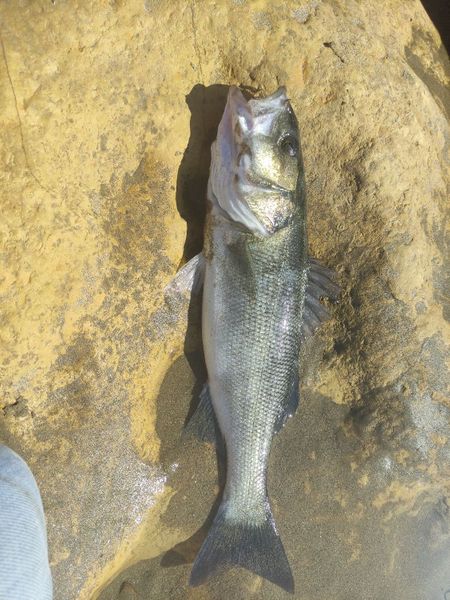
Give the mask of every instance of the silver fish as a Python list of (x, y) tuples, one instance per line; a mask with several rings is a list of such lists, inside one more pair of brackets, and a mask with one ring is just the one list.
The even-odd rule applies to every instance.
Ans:
[(333, 282), (332, 272), (308, 257), (307, 245), (304, 179), (297, 120), (283, 87), (267, 98), (246, 100), (238, 88), (231, 87), (212, 153), (208, 191), (208, 211), (203, 252), (184, 267), (176, 279), (190, 283), (203, 277), (202, 332), (208, 379), (189, 427), (202, 431), (203, 438), (214, 434), (214, 418), (225, 441), (227, 464), (227, 477), (221, 505), (193, 566), (189, 584), (197, 586), (218, 570), (234, 566), (244, 567), (293, 593), (294, 587), (292, 572), (276, 527), (267, 495), (267, 467), (272, 438), (298, 406), (298, 367), (300, 346), (304, 337), (311, 334), (328, 313), (320, 301), (321, 296), (336, 297), (339, 287)]

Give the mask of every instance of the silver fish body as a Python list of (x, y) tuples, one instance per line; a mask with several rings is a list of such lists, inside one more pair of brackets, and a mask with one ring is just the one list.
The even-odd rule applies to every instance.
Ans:
[(306, 250), (301, 219), (297, 215), (291, 224), (267, 238), (257, 238), (253, 235), (230, 227), (228, 223), (219, 217), (210, 217), (211, 232), (205, 272), (203, 311), (203, 338), (211, 398), (220, 429), (224, 437), (227, 451), (227, 480), (224, 495), (228, 515), (239, 517), (243, 514), (256, 523), (266, 520), (266, 471), (271, 442), (278, 423), (284, 419), (288, 402), (297, 378), (301, 322), (306, 284)]
[(202, 325), (204, 350), (208, 375), (208, 388), (202, 395), (196, 418), (204, 424), (212, 408), (226, 446), (227, 476), (221, 504), (212, 526), (195, 561), (191, 575), (190, 585), (201, 584), (216, 571), (233, 566), (241, 566), (292, 592), (294, 588), (292, 573), (273, 518), (267, 494), (267, 466), (273, 436), (295, 410), (298, 399), (298, 363), (301, 340), (327, 315), (318, 298), (335, 293), (329, 271), (310, 261), (307, 252), (304, 182), (297, 121), (283, 87), (268, 98), (246, 101), (238, 89), (231, 87), (227, 104), (212, 151), (212, 160), (208, 190), (209, 207), (201, 262), (204, 272)]

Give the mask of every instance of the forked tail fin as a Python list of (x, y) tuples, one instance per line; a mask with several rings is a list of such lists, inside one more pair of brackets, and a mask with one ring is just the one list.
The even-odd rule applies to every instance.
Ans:
[(203, 583), (217, 571), (224, 570), (233, 566), (240, 566), (270, 581), (291, 593), (295, 592), (292, 573), (268, 503), (266, 501), (266, 519), (257, 524), (248, 520), (238, 520), (230, 518), (227, 509), (227, 504), (223, 501), (209, 532), (197, 556), (192, 569), (190, 580), (190, 586), (197, 586)]

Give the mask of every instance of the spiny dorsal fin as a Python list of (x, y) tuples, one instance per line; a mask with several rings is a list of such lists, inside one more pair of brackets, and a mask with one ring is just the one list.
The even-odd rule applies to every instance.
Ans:
[(309, 261), (308, 281), (306, 289), (306, 293), (303, 317), (302, 332), (303, 337), (307, 337), (313, 334), (320, 324), (329, 318), (329, 313), (325, 306), (319, 301), (323, 298), (328, 298), (336, 302), (340, 292), (340, 286), (334, 281), (335, 273), (330, 269), (322, 265), (315, 259), (310, 258)]

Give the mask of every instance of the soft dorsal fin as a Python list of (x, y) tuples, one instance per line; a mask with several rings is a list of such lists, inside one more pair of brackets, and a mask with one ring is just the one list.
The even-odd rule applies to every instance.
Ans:
[(340, 286), (334, 281), (335, 273), (330, 269), (322, 265), (316, 259), (309, 259), (308, 284), (307, 282), (302, 328), (302, 333), (303, 337), (307, 337), (313, 334), (320, 324), (329, 318), (329, 312), (320, 300), (326, 298), (336, 301), (340, 292)]

